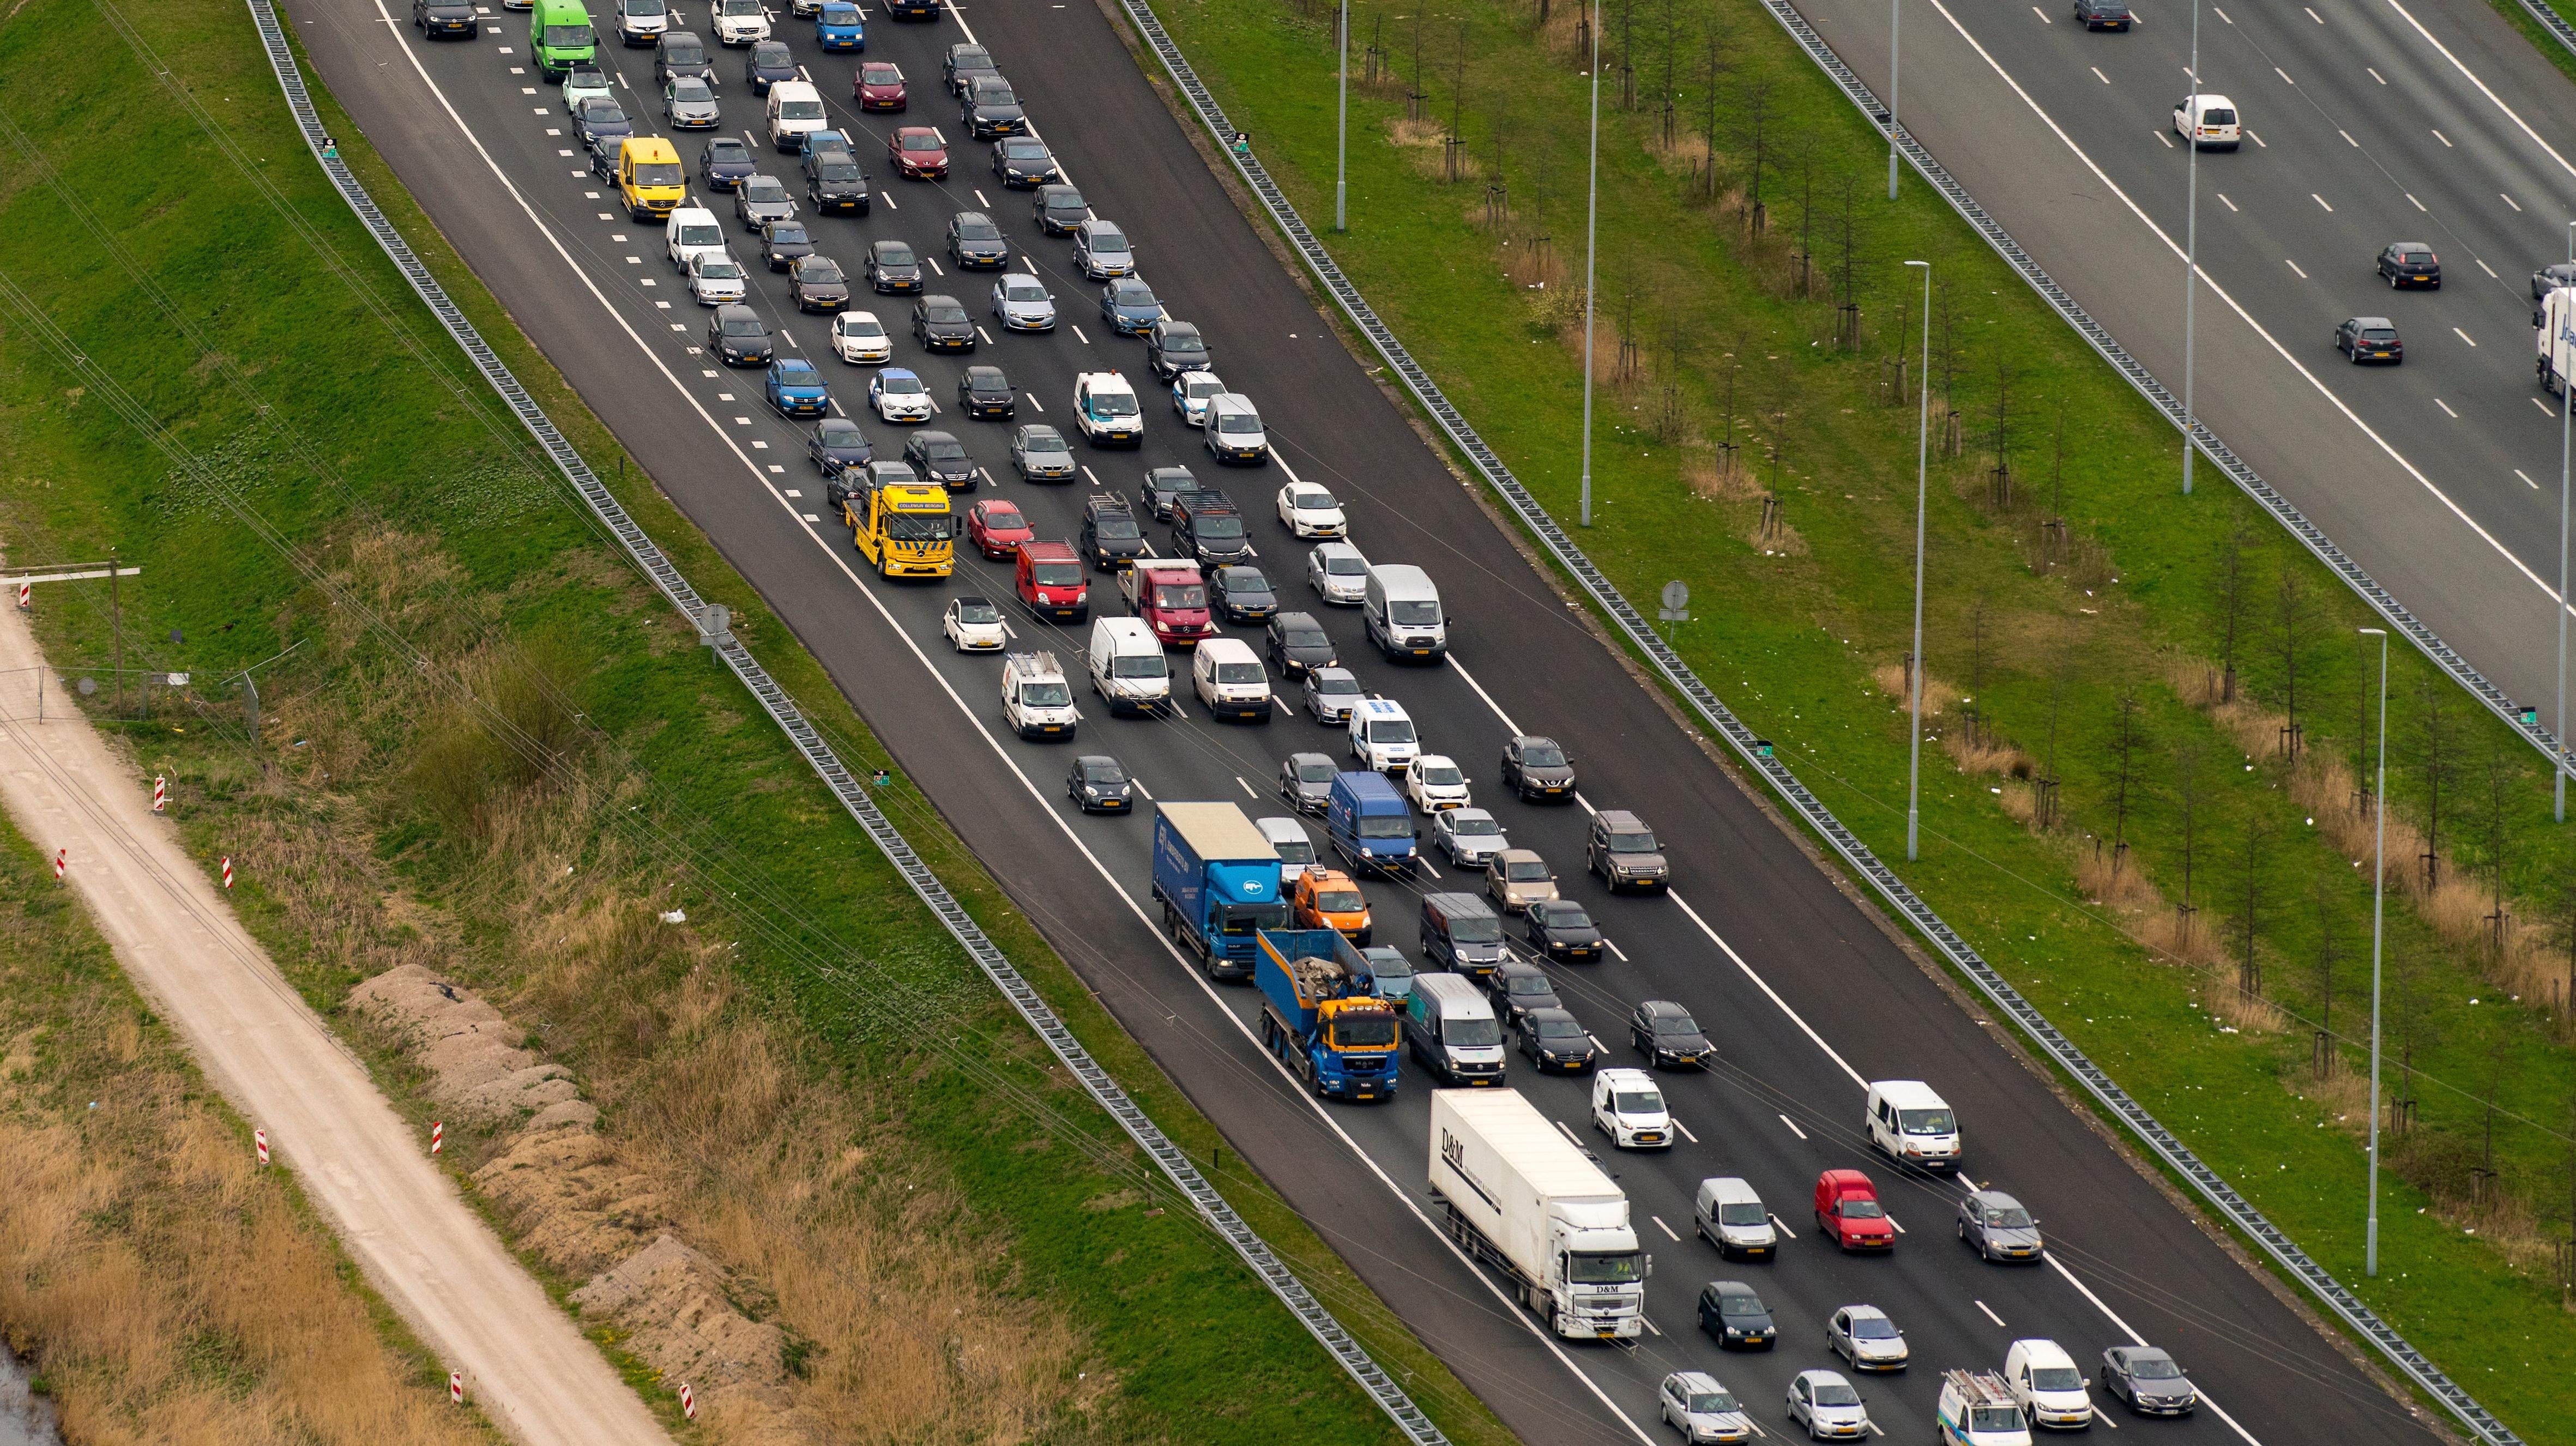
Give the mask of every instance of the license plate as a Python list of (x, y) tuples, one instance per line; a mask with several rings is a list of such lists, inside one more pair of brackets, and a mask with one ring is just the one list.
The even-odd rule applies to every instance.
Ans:
[(1041, 731), (1047, 733), (1053, 733), (1061, 731), (1061, 725), (1043, 725)]

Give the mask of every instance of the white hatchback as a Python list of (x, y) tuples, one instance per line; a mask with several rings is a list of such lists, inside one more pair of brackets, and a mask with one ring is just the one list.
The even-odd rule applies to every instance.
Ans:
[(943, 615), (942, 632), (958, 652), (1000, 650), (1006, 645), (1007, 635), (999, 608), (985, 597), (969, 595), (953, 599)]
[(1871, 1429), (1865, 1404), (1846, 1378), (1832, 1370), (1812, 1369), (1799, 1373), (1786, 1392), (1786, 1410), (1792, 1420), (1803, 1426), (1810, 1439), (1856, 1439), (1866, 1437)]
[(1205, 371), (1188, 371), (1177, 376), (1171, 384), (1170, 397), (1175, 408), (1193, 428), (1203, 425), (1209, 398), (1222, 394), (1228, 389), (1214, 373)]
[(1280, 519), (1299, 538), (1341, 538), (1347, 535), (1347, 520), (1336, 499), (1324, 488), (1296, 481), (1282, 487), (1277, 495), (1277, 509)]
[(1652, 1075), (1640, 1068), (1610, 1068), (1597, 1071), (1592, 1090), (1592, 1115), (1595, 1126), (1609, 1136), (1616, 1149), (1671, 1149), (1675, 1132), (1662, 1095)]
[(891, 340), (883, 325), (871, 312), (864, 310), (848, 310), (835, 314), (829, 334), (834, 351), (845, 362), (856, 365), (881, 364), (891, 361)]
[(1407, 775), (1406, 794), (1415, 807), (1427, 815), (1467, 806), (1470, 802), (1469, 781), (1452, 758), (1442, 755), (1422, 755)]

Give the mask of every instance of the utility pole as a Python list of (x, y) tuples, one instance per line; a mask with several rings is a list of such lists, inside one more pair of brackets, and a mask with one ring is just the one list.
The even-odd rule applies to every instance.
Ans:
[(1902, 0), (1891, 0), (1890, 78), (1891, 82), (1888, 112), (1890, 148), (1889, 153), (1888, 196), (1891, 202), (1898, 198), (1899, 160), (1897, 120), (1901, 83), (1899, 38)]
[[(2561, 533), (2557, 617), (2557, 674), (2556, 707), (2552, 725), (2558, 743), (2553, 774), (2554, 818), (2558, 823), (2566, 820), (2568, 609), (2569, 566), (2571, 426), (2576, 426), (2576, 389), (2563, 374), (2559, 377), (2562, 402)], [(2551, 371), (2556, 371), (2558, 358), (2563, 352), (2566, 328), (2562, 320), (2558, 335), (2550, 340)], [(2569, 263), (2576, 268), (2576, 221), (2569, 222)]]
[(1598, 118), (1600, 89), (1600, 0), (1593, 0), (1589, 151), (1587, 187), (1587, 225), (1580, 502), (1580, 524), (1588, 528), (1592, 523), (1592, 465), (1594, 369), (1594, 339), (1597, 239)]
[(2375, 819), (2374, 901), (2372, 943), (2371, 1060), (2365, 1275), (2376, 1277), (2378, 1231), (2377, 1186), (2379, 1163), (2383, 938), (2384, 934), (2387, 674), (2387, 633), (2383, 629), (2365, 628), (2359, 632), (2380, 637), (2380, 715), (2376, 792), (2373, 803)]
[(2201, 111), (2199, 102), (2198, 43), (2200, 20), (2200, 0), (2194, 0), (2190, 52), (2191, 93), (2186, 102), (2187, 200), (2186, 248), (2186, 333), (2183, 434), (2184, 442), (2183, 494), (2192, 494), (2195, 445), (2194, 362), (2196, 287), (2196, 177)]
[(1909, 259), (1906, 266), (1923, 268), (1924, 282), (1922, 363), (1918, 429), (1918, 500), (1912, 652), (1910, 656), (1911, 730), (1909, 745), (1909, 784), (1907, 818), (1907, 860), (1918, 859), (1919, 811), (1919, 772), (1924, 665), (1923, 652), (1923, 616), (1926, 510), (1928, 503), (1928, 449), (1929, 345), (1931, 314), (1931, 262)]
[(1343, 0), (1340, 9), (1337, 120), (1337, 167), (1334, 230), (1338, 233), (1346, 232), (1347, 116), (1349, 13), (1349, 0)]

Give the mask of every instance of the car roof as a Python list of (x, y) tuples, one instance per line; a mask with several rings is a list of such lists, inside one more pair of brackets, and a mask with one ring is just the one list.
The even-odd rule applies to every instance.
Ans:
[(918, 380), (918, 374), (906, 368), (895, 366), (890, 366), (880, 369), (879, 378), (903, 377)]
[(1496, 861), (1536, 861), (1543, 862), (1543, 858), (1535, 850), (1526, 848), (1511, 848), (1499, 852), (1496, 856)]
[(1311, 837), (1298, 820), (1284, 816), (1269, 816), (1254, 820), (1255, 825), (1265, 836), (1277, 841), (1283, 839), (1293, 839), (1311, 842)]
[(1881, 1099), (1900, 1108), (1947, 1108), (1946, 1104), (1925, 1082), (1914, 1080), (1884, 1080), (1872, 1082), (1869, 1088)]
[(1854, 1320), (1867, 1319), (1886, 1319), (1886, 1313), (1875, 1305), (1855, 1304), (1841, 1308), (1842, 1313)]
[(1641, 1083), (1654, 1084), (1652, 1076), (1645, 1070), (1633, 1067), (1615, 1067), (1599, 1070), (1597, 1078), (1617, 1083), (1636, 1084)]
[(961, 594), (952, 599), (952, 605), (976, 605), (993, 606), (989, 599), (979, 594)]
[(2012, 1343), (2008, 1351), (2008, 1361), (2013, 1354), (2020, 1354), (2028, 1364), (2073, 1366), (2073, 1359), (2062, 1347), (2052, 1340), (2041, 1338), (2025, 1338)]
[(1634, 812), (1622, 809), (1602, 809), (1596, 815), (1596, 822), (1615, 830), (1625, 827), (1644, 828), (1642, 822)]
[(1310, 680), (1327, 678), (1356, 680), (1355, 675), (1349, 669), (1338, 666), (1323, 666), (1310, 669), (1308, 673)]
[(1359, 709), (1375, 717), (1386, 718), (1409, 717), (1401, 704), (1391, 699), (1373, 698), (1364, 700), (1358, 705)]
[[(1531, 1023), (1558, 1023), (1573, 1024), (1579, 1029), (1581, 1024), (1569, 1011), (1561, 1007), (1545, 1006), (1526, 1011), (1524, 1018)], [(1615, 1071), (1605, 1071), (1604, 1073), (1615, 1073)]]
[(1723, 1295), (1747, 1296), (1759, 1300), (1758, 1292), (1748, 1283), (1737, 1280), (1717, 1280), (1709, 1283), (1707, 1289)]
[(1687, 1370), (1669, 1374), (1662, 1385), (1684, 1392), (1724, 1392), (1726, 1388), (1710, 1373), (1697, 1370)]
[(1289, 755), (1288, 762), (1301, 764), (1308, 761), (1321, 761), (1328, 764), (1335, 762), (1330, 755), (1317, 751), (1297, 751)]
[(1038, 423), (1022, 424), (1018, 431), (1022, 439), (1031, 439), (1048, 436), (1061, 437), (1060, 433), (1050, 424)]
[(1000, 367), (987, 364), (969, 365), (965, 370), (966, 377), (971, 380), (992, 379), (1003, 379), (1004, 373)]
[(1643, 1017), (1688, 1017), (1689, 1011), (1676, 1002), (1665, 1000), (1650, 1000), (1642, 1001), (1637, 1007), (1637, 1012)]

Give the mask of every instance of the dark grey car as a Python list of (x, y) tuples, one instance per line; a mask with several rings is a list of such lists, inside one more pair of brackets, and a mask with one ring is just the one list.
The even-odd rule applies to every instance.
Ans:
[(1266, 627), (1265, 647), (1271, 662), (1284, 676), (1295, 677), (1314, 667), (1335, 666), (1338, 661), (1337, 652), (1329, 636), (1312, 614), (1300, 611), (1275, 613)]
[(1068, 184), (1054, 184), (1039, 187), (1033, 202), (1033, 216), (1044, 233), (1051, 236), (1068, 236), (1073, 234), (1090, 215), (1087, 202), (1076, 188)]
[(1660, 1067), (1668, 1063), (1707, 1065), (1716, 1055), (1715, 1049), (1683, 1006), (1670, 1001), (1651, 1000), (1641, 1003), (1631, 1015), (1630, 1030), (1632, 1045), (1648, 1055), (1651, 1066)]
[(966, 448), (954, 434), (936, 429), (916, 432), (906, 442), (901, 456), (920, 476), (951, 491), (973, 491), (979, 479), (978, 470)]
[(794, 219), (797, 205), (781, 181), (763, 174), (755, 173), (743, 179), (736, 185), (734, 207), (737, 217), (749, 231), (758, 232), (769, 222)]
[(2104, 1352), (2100, 1380), (2105, 1392), (2124, 1401), (2138, 1414), (2179, 1416), (2190, 1414), (2199, 1403), (2196, 1390), (2182, 1369), (2166, 1351), (2149, 1345), (2114, 1347)]
[(1536, 966), (1518, 963), (1506, 963), (1482, 977), (1507, 1028), (1517, 1028), (1529, 1013), (1536, 1010), (1561, 1010), (1563, 1006), (1546, 974)]
[(2045, 1243), (2035, 1220), (2015, 1198), (1998, 1190), (1973, 1191), (1961, 1200), (1957, 1212), (1959, 1237), (1990, 1261), (2039, 1261), (2045, 1253)]
[(1300, 813), (1321, 816), (1326, 812), (1333, 780), (1339, 771), (1338, 764), (1330, 755), (1318, 752), (1298, 752), (1289, 756), (1281, 766), (1278, 782), (1278, 793)]
[(1601, 878), (1605, 886), (1615, 893), (1623, 888), (1658, 889), (1669, 886), (1669, 867), (1653, 832), (1633, 811), (1607, 808), (1596, 813), (1587, 836), (1587, 869)]
[(1500, 783), (1514, 790), (1524, 801), (1573, 798), (1577, 784), (1570, 756), (1552, 738), (1524, 734), (1506, 741), (1500, 767)]

